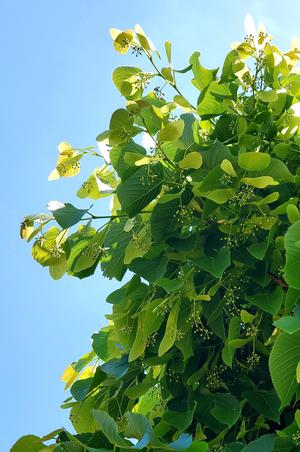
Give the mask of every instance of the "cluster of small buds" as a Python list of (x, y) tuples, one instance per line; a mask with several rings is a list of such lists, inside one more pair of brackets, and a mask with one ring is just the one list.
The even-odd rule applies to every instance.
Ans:
[(247, 324), (241, 323), (241, 330), (244, 335), (245, 336), (247, 337), (256, 336), (259, 330), (257, 326), (253, 324)]
[(169, 117), (169, 121), (172, 122), (170, 121), (175, 121), (179, 119), (178, 115), (176, 115), (172, 112), (170, 112)]
[(132, 54), (133, 54), (137, 57), (142, 55), (142, 48), (136, 45), (132, 45)]
[(211, 446), (210, 446), (209, 450), (212, 452), (223, 452), (224, 450), (224, 448), (222, 444), (221, 443), (217, 443), (215, 444)]
[(195, 309), (195, 302), (192, 308), (191, 314), (189, 316), (186, 321), (188, 323), (191, 325), (194, 333), (200, 336), (203, 341), (208, 341), (213, 336), (213, 332), (204, 325), (203, 324), (201, 318), (201, 314), (198, 309)]
[(221, 237), (221, 241), (224, 242), (225, 246), (229, 248), (233, 248), (237, 246), (239, 242), (238, 237), (234, 236), (228, 235), (229, 236)]
[(183, 225), (190, 222), (191, 219), (193, 215), (194, 210), (192, 207), (188, 206), (182, 206), (181, 208), (177, 209), (173, 216), (173, 217), (175, 220), (179, 225)]
[(229, 123), (228, 127), (231, 133), (234, 134), (236, 129), (237, 122), (233, 120)]
[(240, 314), (240, 310), (239, 309), (236, 305), (236, 303), (239, 299), (239, 293), (242, 287), (235, 285), (227, 289), (224, 297), (226, 301), (225, 300), (226, 307), (228, 311), (231, 316), (236, 316)]
[(254, 195), (254, 188), (243, 185), (239, 191), (235, 193), (230, 197), (229, 202), (230, 205), (235, 206), (241, 207), (247, 204), (249, 201)]
[(161, 382), (157, 382), (150, 390), (149, 389), (151, 397), (156, 398), (154, 399), (160, 400), (162, 399), (161, 392), (162, 389), (164, 389), (162, 385), (161, 386)]
[(173, 382), (178, 383), (180, 379), (179, 378), (178, 374), (173, 370), (169, 368), (166, 373), (166, 378), (169, 382)]
[(243, 80), (244, 86), (245, 84), (247, 88), (248, 87), (252, 86), (254, 80), (250, 72), (248, 71), (244, 73), (242, 77), (242, 82)]
[(209, 132), (207, 130), (201, 129), (198, 132), (199, 137), (203, 142), (207, 142), (209, 139)]
[(250, 33), (252, 34), (249, 34), (245, 35), (244, 39), (245, 41), (246, 42), (251, 45), (254, 45), (254, 41), (255, 37), (254, 34)]
[(55, 244), (50, 248), (49, 252), (53, 258), (57, 259), (61, 258), (64, 253), (64, 251), (62, 247)]
[(277, 276), (282, 277), (283, 277), (285, 273), (284, 269), (285, 268), (281, 265), (277, 267), (276, 272)]
[(168, 333), (169, 337), (173, 339), (175, 336), (175, 340), (177, 341), (180, 341), (184, 336), (184, 332), (179, 329), (174, 329), (176, 328), (171, 327)]
[(132, 332), (133, 327), (128, 325), (123, 325), (120, 329), (120, 330), (123, 334), (128, 335)]
[(221, 365), (209, 372), (208, 373), (206, 378), (205, 387), (211, 391), (215, 391), (222, 387), (223, 380), (221, 376), (221, 375), (225, 369), (225, 367)]
[(69, 416), (70, 421), (74, 424), (76, 424), (80, 421), (80, 417), (76, 414), (72, 414), (72, 412)]
[(125, 130), (126, 129), (124, 129), (120, 131), (119, 136), (122, 141), (129, 140), (131, 138), (131, 134), (130, 132)]
[(83, 183), (81, 187), (82, 189), (87, 191), (88, 194), (91, 193), (92, 189), (93, 191), (93, 183), (90, 181), (87, 181), (83, 182)]
[(155, 346), (157, 341), (157, 337), (158, 333), (156, 332), (155, 332), (149, 336), (148, 337), (146, 343), (146, 347), (150, 347)]
[(140, 183), (143, 185), (148, 185), (154, 182), (159, 176), (158, 174), (152, 173), (149, 167), (149, 171), (147, 175), (148, 176), (141, 176), (139, 179)]
[(41, 248), (42, 247), (43, 247), (45, 242), (45, 238), (43, 234), (39, 234), (41, 235), (38, 235), (36, 241), (37, 239), (37, 241)]
[(165, 401), (161, 399), (160, 399), (156, 405), (155, 406), (154, 411), (156, 412), (160, 412), (165, 411), (167, 405), (167, 401)]
[(153, 312), (155, 314), (158, 316), (165, 316), (170, 310), (170, 306), (166, 303), (162, 303), (161, 305), (157, 306)]
[(90, 243), (83, 249), (82, 254), (82, 255), (87, 257), (93, 260), (95, 260), (99, 255), (102, 256), (106, 255), (108, 248), (103, 248), (100, 244), (94, 243)]
[(297, 432), (295, 432), (292, 436), (293, 441), (295, 442), (297, 446), (300, 446), (300, 432), (298, 429)]
[(195, 325), (194, 328), (194, 332), (198, 333), (198, 334), (201, 338), (204, 341), (208, 341), (213, 337), (213, 333), (211, 330), (204, 326)]
[(120, 431), (124, 431), (127, 425), (127, 422), (124, 416), (118, 416), (117, 419), (118, 430)]
[(67, 166), (65, 164), (61, 163), (58, 165), (57, 166), (57, 171), (58, 171), (60, 175), (64, 175), (67, 174), (68, 170)]
[(151, 77), (151, 74), (147, 73), (141, 73), (143, 72), (139, 73), (135, 79), (134, 84), (134, 86), (137, 90), (140, 89), (144, 90), (148, 85)]
[(144, 252), (144, 251), (146, 252), (149, 248), (148, 244), (147, 243), (144, 238), (145, 237), (134, 236), (132, 240), (131, 239), (131, 244), (133, 247), (138, 249)]
[(131, 42), (131, 40), (129, 38), (125, 37), (121, 40), (121, 42), (119, 43), (122, 48), (126, 48), (129, 47), (129, 46)]
[(157, 402), (154, 408), (154, 411), (159, 412), (164, 411), (166, 408), (167, 404), (167, 400), (164, 400), (162, 397), (161, 392), (164, 388), (159, 381), (150, 391), (150, 393), (152, 398), (157, 400)]
[(226, 186), (228, 186), (232, 184), (233, 178), (229, 175), (225, 173), (221, 176), (220, 181), (221, 185)]
[[(43, 215), (45, 214), (39, 214), (41, 215), (36, 215), (34, 221), (38, 223), (41, 223), (45, 221), (46, 219), (47, 221), (47, 216)], [(30, 220), (26, 219), (23, 221), (27, 222)]]
[[(71, 167), (69, 167), (63, 163), (61, 163), (57, 165), (57, 171), (58, 171), (60, 175), (66, 175), (68, 172), (70, 168)], [(79, 169), (80, 169), (80, 162), (78, 161), (76, 161), (72, 163), (71, 168), (74, 172), (75, 171)]]
[(162, 99), (164, 100), (165, 95), (160, 87), (155, 87), (154, 90), (155, 95), (157, 99)]
[(239, 227), (237, 235), (240, 237), (240, 242), (243, 242), (247, 240), (248, 239), (255, 237), (256, 232), (260, 229), (260, 225), (255, 223), (247, 222), (246, 223), (242, 223)]
[(170, 191), (170, 189), (171, 191), (173, 187), (166, 183), (165, 182), (162, 186), (162, 189), (166, 192)]
[(117, 187), (118, 183), (118, 182), (111, 177), (110, 179), (109, 177), (109, 181), (104, 178), (101, 170), (99, 170), (95, 172), (95, 176), (99, 179), (103, 181), (102, 182), (107, 184), (108, 183), (111, 187), (115, 189)]
[(78, 161), (74, 162), (73, 161), (72, 166), (71, 164), (73, 170), (81, 169), (80, 168), (80, 162)]
[(260, 361), (260, 357), (257, 353), (253, 352), (246, 358), (246, 363), (248, 367), (248, 372), (252, 371), (253, 370), (259, 365)]

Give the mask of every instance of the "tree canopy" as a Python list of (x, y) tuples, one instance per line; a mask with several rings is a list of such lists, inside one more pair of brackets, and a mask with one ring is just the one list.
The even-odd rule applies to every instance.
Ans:
[[(92, 350), (67, 367), (62, 377), (70, 394), (61, 407), (69, 410), (75, 434), (61, 428), (41, 438), (33, 435), (23, 437), (11, 448), (12, 452), (66, 451), (75, 452), (141, 451), (238, 452), (297, 451), (300, 446), (299, 384), (300, 380), (300, 217), (299, 213), (300, 163), (300, 73), (296, 66), (300, 53), (300, 40), (294, 39), (289, 50), (282, 53), (263, 29), (233, 45), (220, 68), (207, 69), (201, 63), (199, 52), (194, 52), (185, 68), (174, 69), (171, 42), (166, 41), (163, 58), (139, 25), (133, 30), (110, 29), (114, 47), (121, 55), (130, 51), (137, 55), (137, 66), (148, 61), (152, 68), (150, 73), (138, 67), (120, 66), (113, 71), (112, 79), (125, 102), (112, 114), (108, 129), (97, 135), (98, 147), (77, 148), (67, 142), (60, 143), (56, 166), (49, 176), (49, 180), (80, 175), (80, 167), (85, 158), (95, 157), (97, 167), (78, 189), (77, 196), (85, 200), (85, 208), (58, 201), (48, 202), (49, 214), (28, 215), (21, 224), (21, 237), (32, 243), (32, 257), (57, 279), (66, 274), (79, 278), (91, 277), (100, 268), (105, 277), (125, 282), (107, 297), (112, 312), (106, 316), (109, 324), (92, 335)], [(193, 100), (187, 97), (176, 82), (189, 76), (194, 89)], [(98, 214), (97, 200), (110, 196), (111, 214)]]

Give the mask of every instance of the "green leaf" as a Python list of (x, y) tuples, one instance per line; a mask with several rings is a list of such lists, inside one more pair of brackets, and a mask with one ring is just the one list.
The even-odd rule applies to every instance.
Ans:
[(263, 102), (269, 103), (270, 102), (275, 102), (278, 98), (278, 94), (273, 90), (269, 90), (267, 91), (261, 91), (257, 93), (257, 98)]
[(101, 265), (103, 272), (104, 276), (111, 278), (115, 277), (117, 280), (121, 280), (124, 275), (126, 268), (124, 264), (124, 259), (126, 248), (128, 244), (131, 239), (131, 234), (124, 231), (124, 227), (126, 223), (127, 219), (123, 218), (120, 220), (116, 220), (111, 223), (108, 231), (104, 241), (104, 247), (108, 249), (108, 254), (106, 258), (102, 260)]
[(229, 342), (239, 337), (240, 329), (240, 321), (239, 317), (232, 317), (229, 324), (228, 331), (228, 335), (224, 347), (222, 351), (222, 357), (223, 361), (227, 366), (232, 367), (233, 358), (234, 358), (235, 349), (229, 345)]
[(205, 197), (218, 204), (224, 204), (231, 198), (234, 193), (234, 190), (229, 188), (225, 188), (227, 189), (216, 189), (206, 193), (201, 193), (202, 196)]
[(228, 159), (223, 159), (220, 165), (221, 168), (224, 172), (232, 177), (237, 177), (237, 175), (234, 168), (232, 164)]
[(106, 436), (113, 445), (123, 448), (127, 448), (130, 446), (130, 442), (122, 438), (119, 433), (117, 428), (117, 424), (115, 422), (105, 411), (93, 409), (92, 413), (96, 421), (104, 435)]
[(160, 343), (158, 351), (158, 355), (159, 357), (163, 355), (171, 348), (174, 343), (176, 339), (177, 324), (178, 316), (180, 308), (180, 300), (177, 300), (175, 303), (168, 316), (164, 337)]
[(243, 393), (243, 397), (245, 397), (248, 403), (257, 411), (261, 414), (267, 419), (271, 419), (278, 423), (279, 423), (279, 419), (280, 415), (279, 411), (280, 409), (280, 401), (274, 389), (268, 391), (264, 390), (259, 390), (247, 391)]
[(271, 434), (266, 434), (268, 435), (264, 435), (257, 439), (251, 442), (246, 446), (243, 448), (241, 452), (272, 452), (273, 450), (275, 435)]
[(133, 400), (141, 397), (152, 387), (155, 381), (151, 378), (153, 377), (149, 378), (146, 377), (142, 382), (134, 386), (130, 387), (126, 390), (126, 396)]
[(109, 357), (108, 342), (108, 333), (105, 332), (100, 330), (98, 333), (94, 333), (91, 338), (92, 340), (92, 347), (97, 356), (104, 361), (107, 361)]
[(57, 222), (61, 227), (61, 228), (66, 229), (78, 223), (88, 211), (88, 209), (77, 209), (76, 207), (69, 203), (64, 203), (64, 207), (57, 209), (52, 212), (54, 217)]
[(279, 286), (272, 292), (258, 293), (254, 295), (250, 296), (248, 295), (245, 297), (247, 301), (263, 310), (264, 311), (276, 315), (279, 311), (284, 299), (285, 294), (282, 288)]
[(156, 285), (163, 288), (166, 292), (170, 293), (179, 289), (183, 286), (184, 282), (183, 280), (177, 279), (162, 278), (157, 280), (156, 279), (155, 285)]
[(116, 184), (112, 175), (106, 168), (106, 166), (103, 168), (95, 168), (91, 175), (85, 180), (80, 188), (76, 193), (78, 197), (82, 199), (87, 198), (94, 200), (109, 196), (114, 192), (113, 186)]
[(162, 168), (159, 163), (148, 168), (143, 166), (124, 182), (117, 187), (117, 195), (122, 207), (122, 211), (127, 213), (129, 217), (133, 217), (140, 212), (159, 194), (162, 184)]
[(63, 250), (61, 246), (58, 242), (60, 237), (62, 238), (60, 230), (56, 227), (50, 227), (47, 232), (43, 235), (41, 240), (36, 240), (33, 245), (32, 250), (32, 256), (37, 262), (43, 266), (47, 266), (54, 265), (61, 261), (63, 254)]
[(188, 153), (179, 163), (180, 169), (198, 169), (201, 167), (202, 163), (202, 155), (198, 152), (196, 151), (195, 151)]
[(167, 123), (167, 125), (159, 132), (157, 137), (159, 142), (166, 141), (173, 141), (178, 140), (181, 136), (183, 132), (184, 126), (184, 121), (182, 120), (178, 120), (176, 121)]
[(273, 179), (272, 177), (268, 176), (261, 176), (259, 177), (252, 177), (254, 178), (246, 177), (242, 178), (241, 181), (242, 182), (245, 184), (250, 185), (254, 187), (262, 189), (273, 185), (278, 185), (278, 182)]
[(218, 250), (214, 256), (203, 256), (194, 260), (197, 266), (214, 276), (214, 277), (219, 278), (223, 275), (224, 271), (230, 266), (231, 262), (230, 256), (230, 252), (228, 248), (225, 247)]
[(128, 362), (128, 357), (127, 355), (123, 355), (120, 359), (113, 359), (104, 363), (101, 367), (102, 370), (109, 375), (112, 376), (117, 379), (121, 379), (128, 371), (129, 367)]
[(300, 261), (300, 221), (297, 221), (289, 227), (284, 237), (284, 244), (286, 252), (286, 263), (284, 269), (285, 280), (288, 285), (296, 289), (300, 289), (300, 279), (299, 275)]
[(77, 433), (84, 433), (88, 431), (94, 431), (96, 428), (96, 423), (94, 419), (91, 411), (95, 406), (95, 399), (91, 396), (87, 396), (89, 397), (81, 402), (76, 402), (76, 404), (72, 406), (70, 413), (70, 419), (72, 424), (74, 428)]
[(142, 449), (146, 447), (154, 437), (154, 433), (150, 424), (147, 418), (141, 414), (128, 412), (126, 414), (127, 425), (125, 431), (125, 435), (130, 438), (135, 438), (140, 441), (132, 448), (137, 449)]
[(72, 386), (70, 391), (76, 401), (82, 401), (88, 394), (90, 390), (93, 379), (94, 378), (86, 378), (84, 379), (80, 379), (74, 382)]
[(297, 388), (296, 373), (297, 366), (300, 359), (300, 330), (292, 334), (289, 334), (285, 332), (281, 333), (277, 339), (272, 349), (269, 362), (270, 372), (273, 384), (281, 401), (281, 408), (289, 404)]
[(199, 115), (202, 116), (208, 115), (209, 116), (215, 116), (221, 114), (226, 110), (226, 106), (223, 101), (225, 99), (231, 98), (232, 96), (229, 83), (221, 83), (216, 81), (212, 81), (210, 85), (203, 90), (200, 97), (197, 109)]
[(67, 262), (65, 256), (63, 256), (58, 262), (53, 265), (50, 265), (49, 268), (49, 272), (51, 276), (54, 280), (58, 280), (61, 279), (66, 272), (67, 268)]
[(43, 448), (47, 447), (40, 441), (42, 440), (38, 437), (33, 435), (27, 435), (22, 437), (14, 444), (10, 450), (10, 452), (40, 452)]
[(247, 249), (251, 255), (255, 257), (257, 259), (261, 260), (263, 259), (265, 255), (269, 244), (267, 240), (264, 240), (266, 241), (251, 244)]
[(166, 422), (181, 431), (185, 431), (190, 425), (192, 422), (196, 404), (195, 404), (193, 409), (186, 411), (166, 411), (162, 417), (162, 420)]
[(192, 71), (195, 78), (194, 77), (193, 84), (200, 90), (202, 90), (210, 84), (215, 78), (217, 70), (215, 69), (209, 70), (203, 67), (199, 62), (200, 52), (194, 52), (190, 58), (190, 62), (192, 66)]
[(299, 220), (299, 211), (296, 205), (292, 204), (289, 204), (286, 209), (287, 212), (287, 216), (289, 220), (292, 224)]
[(288, 155), (291, 150), (291, 144), (289, 143), (279, 143), (274, 146), (272, 150), (276, 155), (278, 157), (281, 159), (285, 159)]
[(142, 72), (140, 68), (123, 66), (122, 67), (118, 67), (113, 71), (112, 78), (114, 83), (117, 88), (121, 93), (122, 95), (122, 85), (131, 77), (137, 74)]
[(185, 433), (181, 435), (176, 440), (168, 444), (168, 447), (174, 450), (180, 451), (183, 450), (187, 449), (191, 446), (192, 442), (192, 436), (189, 434)]
[(215, 407), (211, 409), (211, 413), (217, 420), (223, 424), (226, 424), (229, 428), (233, 426), (238, 420), (241, 414), (241, 407), (239, 401), (235, 397), (228, 393), (218, 393), (213, 395)]
[(244, 446), (245, 445), (239, 442), (237, 442), (233, 443), (225, 444), (224, 452), (241, 452), (243, 450)]
[(239, 154), (238, 159), (238, 164), (241, 168), (249, 171), (262, 170), (268, 167), (271, 161), (271, 159), (270, 155), (266, 153), (256, 152), (247, 152), (245, 153)]
[(138, 258), (131, 262), (129, 269), (137, 274), (151, 283), (154, 283), (158, 279), (162, 278), (164, 276), (167, 266), (168, 262), (168, 258), (166, 255), (161, 257), (160, 256), (154, 259), (149, 259)]
[[(268, 167), (264, 170), (264, 174), (265, 176), (269, 176), (278, 181), (285, 180), (289, 181), (287, 180), (293, 181), (294, 178), (287, 166), (280, 160), (275, 158), (271, 158), (271, 161)], [(259, 176), (259, 172), (255, 174)]]
[(145, 338), (143, 325), (144, 321), (145, 313), (141, 313), (139, 317), (138, 325), (137, 326), (135, 338), (130, 350), (128, 361), (131, 362), (138, 358), (139, 357), (144, 353), (147, 343), (147, 338), (146, 336)]
[[(176, 218), (178, 214), (177, 213), (178, 208), (179, 210), (180, 202), (179, 198), (176, 193), (176, 198), (166, 203), (158, 202), (154, 208), (150, 219), (151, 229), (152, 236), (156, 243), (159, 243), (165, 238), (172, 234), (172, 232), (176, 230), (177, 227)], [(159, 200), (161, 201), (165, 198), (163, 197)]]
[(148, 252), (151, 247), (151, 237), (149, 224), (147, 224), (141, 228), (138, 233), (134, 235), (127, 246), (125, 253), (124, 260), (124, 264), (130, 264), (133, 260), (137, 258), (142, 257)]
[(213, 145), (206, 149), (202, 152), (203, 162), (203, 167), (209, 170), (213, 170), (215, 167), (220, 166), (224, 159), (229, 160), (232, 164), (235, 160), (235, 157), (231, 153), (228, 147), (222, 143), (217, 140)]
[(143, 147), (132, 141), (130, 141), (127, 143), (121, 144), (112, 148), (110, 152), (110, 157), (112, 165), (118, 174), (121, 178), (123, 182), (138, 170), (138, 166), (133, 166), (125, 162), (125, 155), (128, 159), (129, 154), (132, 154), (136, 156), (140, 154), (140, 159), (144, 158), (146, 154), (146, 150)]
[(185, 452), (207, 452), (209, 451), (209, 447), (207, 443), (203, 441), (193, 441), (192, 445), (187, 449), (186, 450)]
[(152, 410), (158, 403), (158, 395), (159, 395), (154, 389), (154, 392), (152, 387), (148, 392), (146, 392), (143, 396), (139, 398), (139, 402), (138, 403), (134, 408), (134, 412), (145, 415), (149, 414)]
[(300, 316), (285, 316), (273, 322), (274, 325), (286, 332), (290, 334), (292, 334), (300, 330)]
[(170, 63), (171, 65), (171, 47), (172, 43), (170, 41), (166, 41), (165, 44), (165, 49), (169, 65)]
[(233, 339), (228, 342), (229, 347), (236, 349), (240, 348), (244, 346), (248, 343), (253, 340), (252, 337), (248, 337), (247, 339)]

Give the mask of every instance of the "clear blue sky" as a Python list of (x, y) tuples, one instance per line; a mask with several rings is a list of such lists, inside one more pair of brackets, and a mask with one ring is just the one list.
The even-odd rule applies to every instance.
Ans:
[[(201, 50), (204, 65), (215, 67), (221, 63), (231, 43), (244, 37), (243, 20), (246, 13), (250, 12), (257, 22), (262, 19), (278, 44), (288, 47), (291, 37), (300, 34), (300, 3), (295, 0), (278, 1), (270, 0), (218, 0), (210, 1), (192, 0), (112, 1), (96, 0), (0, 0), (0, 23), (1, 60), (0, 85), (2, 89), (0, 115), (1, 141), (1, 186), (2, 208), (1, 235), (1, 325), (0, 334), (1, 360), (0, 383), (1, 403), (0, 452), (6, 452), (19, 436), (28, 433), (42, 435), (57, 427), (68, 424), (67, 412), (60, 409), (59, 404), (66, 396), (60, 378), (63, 368), (90, 349), (90, 334), (106, 324), (104, 316), (110, 309), (105, 303), (106, 294), (117, 287), (116, 283), (104, 279), (98, 270), (94, 277), (82, 281), (68, 277), (56, 282), (49, 277), (48, 272), (31, 259), (29, 246), (19, 240), (18, 227), (23, 214), (44, 211), (47, 201), (55, 199), (74, 202), (84, 208), (88, 203), (76, 201), (74, 194), (84, 177), (48, 183), (47, 177), (56, 160), (58, 141), (68, 140), (77, 147), (94, 144), (95, 136), (107, 127), (111, 112), (120, 105), (121, 100), (111, 81), (111, 72), (116, 65), (138, 64), (133, 56), (123, 57), (114, 52), (108, 31), (109, 27), (130, 28), (139, 22), (158, 47), (162, 48), (165, 39), (173, 41), (176, 66), (180, 68), (185, 66), (193, 50)], [(106, 208), (104, 204), (99, 204), (99, 211)], [(90, 162), (85, 173), (93, 166)]]

